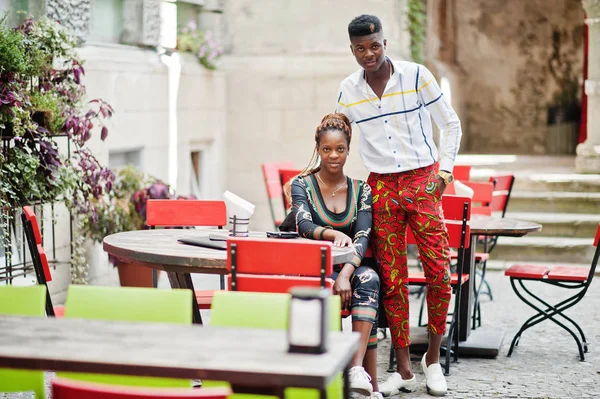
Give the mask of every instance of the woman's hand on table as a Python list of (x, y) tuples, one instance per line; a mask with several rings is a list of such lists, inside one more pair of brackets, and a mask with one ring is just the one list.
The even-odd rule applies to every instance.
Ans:
[(333, 231), (333, 245), (339, 247), (343, 247), (347, 246), (349, 247), (353, 245), (352, 239), (350, 237), (343, 233), (338, 231)]
[(352, 294), (352, 290), (350, 282), (350, 279), (355, 269), (352, 264), (345, 264), (334, 283), (333, 288), (333, 294), (340, 295), (341, 301), (342, 309), (349, 309), (351, 305)]

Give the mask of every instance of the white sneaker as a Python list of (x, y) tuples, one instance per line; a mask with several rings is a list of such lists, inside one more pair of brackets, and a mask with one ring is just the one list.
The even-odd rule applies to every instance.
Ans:
[(426, 386), (428, 393), (434, 396), (445, 396), (447, 392), (447, 383), (443, 372), (440, 364), (438, 363), (432, 364), (428, 366), (426, 364), (426, 353), (422, 357), (421, 366), (426, 378)]
[(412, 392), (416, 390), (416, 378), (415, 374), (410, 380), (404, 380), (398, 372), (395, 372), (389, 376), (385, 382), (379, 384), (379, 391), (385, 397), (398, 394), (401, 392)]
[(370, 397), (370, 399), (383, 399), (383, 394), (382, 396), (381, 392), (374, 391)]
[(371, 378), (364, 368), (359, 366), (356, 366), (349, 369), (349, 391), (353, 392), (370, 397), (373, 392), (372, 384), (370, 382)]

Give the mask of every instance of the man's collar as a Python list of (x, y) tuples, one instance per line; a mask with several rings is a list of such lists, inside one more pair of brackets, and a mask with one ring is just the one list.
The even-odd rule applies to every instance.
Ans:
[[(352, 81), (355, 86), (359, 85), (363, 85), (365, 82), (364, 76), (365, 72), (362, 68), (361, 69), (354, 73), (352, 77)], [(402, 74), (404, 74), (404, 71), (402, 67), (397, 63), (392, 60), (388, 57), (386, 55), (386, 60), (389, 60), (392, 64), (394, 69), (392, 77), (397, 73)]]

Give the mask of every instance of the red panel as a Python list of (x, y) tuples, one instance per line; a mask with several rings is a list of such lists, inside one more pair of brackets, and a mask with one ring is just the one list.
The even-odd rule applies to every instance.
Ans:
[(64, 317), (65, 307), (62, 305), (58, 305), (53, 307), (55, 315), (55, 317)]
[(41, 244), (37, 244), (37, 250), (39, 255), (43, 270), (46, 281), (47, 282), (53, 281), (52, 280), (52, 278), (50, 269), (46, 254)]
[(147, 203), (147, 224), (150, 226), (167, 226), (171, 227), (182, 226), (225, 226), (227, 223), (226, 207), (224, 201), (186, 200), (174, 200), (150, 199)]
[(23, 207), (23, 212), (27, 220), (31, 222), (32, 227), (34, 234), (36, 242), (36, 244), (42, 244), (42, 238), (40, 230), (38, 225), (36, 216), (32, 208), (28, 206), (24, 206), (26, 207)]
[(549, 280), (574, 281), (586, 281), (589, 275), (590, 269), (589, 267), (578, 267), (560, 266), (556, 266), (550, 271), (547, 276)]
[(594, 243), (593, 245), (597, 247), (599, 245), (600, 241), (600, 225), (599, 223), (597, 231), (595, 236)]
[(523, 265), (515, 264), (505, 271), (505, 276), (516, 278), (535, 279), (541, 279), (549, 273), (550, 268), (546, 266), (530, 265)]
[(492, 194), (494, 189), (494, 185), (492, 183), (486, 182), (460, 181), (465, 185), (473, 189), (474, 193), (472, 199), (473, 202), (478, 202), (484, 205), (488, 204), (492, 202)]
[[(282, 193), (283, 193), (283, 188), (285, 184), (301, 173), (302, 173), (302, 169), (280, 169), (279, 172), (280, 181), (282, 189)], [(284, 204), (286, 209), (290, 209), (291, 205), (287, 200), (286, 196), (282, 194), (283, 195)]]
[[(489, 254), (487, 253), (476, 252), (475, 255), (475, 261), (478, 262), (487, 261), (489, 258)], [(451, 252), (450, 250), (450, 255), (451, 259), (456, 259), (458, 258), (458, 254), (456, 251), (452, 250)]]
[(263, 175), (266, 183), (268, 197), (271, 199), (274, 198), (281, 198), (282, 194), (282, 187), (280, 181), (279, 173), (279, 169), (292, 169), (295, 165), (291, 162), (273, 162), (271, 163), (263, 163), (262, 166)]
[[(244, 274), (237, 274), (237, 284), (236, 291), (258, 292), (281, 293), (288, 293), (291, 288), (299, 286), (310, 287), (320, 287), (320, 278), (314, 277), (287, 276), (283, 275), (266, 275)], [(325, 288), (332, 289), (334, 281), (330, 279), (326, 279), (325, 284)], [(231, 285), (232, 280), (231, 275), (228, 277), (230, 289), (234, 290)]]
[(235, 243), (237, 247), (237, 273), (264, 274), (280, 274), (284, 273), (290, 275), (312, 276), (317, 277), (321, 275), (321, 249), (326, 248), (326, 262), (325, 276), (332, 275), (333, 269), (331, 251), (332, 243), (325, 241), (314, 241), (277, 239), (237, 238), (227, 238), (228, 248), (227, 269), (231, 271), (231, 245)]
[(506, 175), (494, 176), (490, 177), (489, 181), (494, 184), (493, 197), (491, 206), (493, 211), (500, 211), (504, 212), (507, 206), (510, 194), (515, 177), (511, 174)]
[(469, 165), (454, 165), (453, 171), (452, 173), (454, 177), (455, 180), (460, 180), (461, 182), (470, 180), (471, 166)]
[(444, 212), (444, 216), (445, 220), (457, 220), (462, 221), (463, 217), (464, 207), (464, 203), (467, 202), (468, 204), (467, 220), (470, 220), (471, 199), (467, 197), (463, 197), (454, 195), (444, 195), (442, 198), (442, 207)]
[(472, 209), (471, 213), (474, 214), (489, 216), (492, 216), (492, 207), (490, 206), (474, 206)]
[(196, 289), (195, 294), (199, 309), (210, 309), (211, 307), (215, 291), (213, 290), (197, 290)]
[(196, 389), (186, 388), (149, 388), (118, 386), (77, 381), (58, 378), (52, 381), (52, 397), (55, 399), (160, 399), (182, 399), (186, 398), (207, 399), (225, 399), (233, 392), (228, 388), (220, 387)]
[[(426, 280), (424, 272), (410, 272), (408, 278), (408, 283), (415, 285), (426, 285)], [(458, 279), (458, 275), (455, 273), (451, 273), (451, 285), (457, 285)], [(467, 274), (462, 274), (462, 283), (461, 285), (468, 281), (469, 277)]]

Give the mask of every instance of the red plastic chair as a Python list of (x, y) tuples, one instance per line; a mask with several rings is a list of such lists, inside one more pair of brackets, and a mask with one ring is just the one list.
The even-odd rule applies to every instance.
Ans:
[(144, 388), (108, 385), (84, 382), (58, 378), (52, 381), (52, 395), (53, 399), (187, 399), (191, 398), (200, 399), (225, 399), (232, 394), (231, 389), (224, 387), (220, 387), (196, 389), (186, 388)]
[(288, 183), (291, 180), (303, 171), (300, 169), (280, 169), (279, 172), (280, 181), (282, 188), (283, 200), (284, 208), (286, 215), (291, 207), (291, 203), (289, 203), (288, 199), (283, 190), (284, 185)]
[(64, 306), (53, 306), (47, 283), (53, 280), (47, 257), (42, 246), (42, 237), (37, 220), (37, 218), (33, 210), (29, 205), (22, 208), (22, 221), (26, 239), (28, 244), (36, 276), (37, 284), (46, 286), (46, 312), (48, 316), (62, 317), (64, 314)]
[[(326, 241), (312, 241), (240, 238), (229, 238), (228, 243), (228, 250), (227, 269), (229, 273), (229, 289), (235, 291), (286, 293), (294, 286), (308, 286), (332, 289), (334, 282), (329, 276), (333, 273), (333, 268), (331, 252), (332, 244)], [(343, 309), (341, 314), (342, 318), (350, 315), (349, 310)]]
[(494, 186), (493, 193), (493, 199), (491, 205), (492, 211), (497, 212), (502, 212), (502, 217), (504, 217), (507, 209), (515, 178), (516, 177), (512, 174), (505, 175), (491, 176), (489, 180)]
[(279, 207), (283, 200), (282, 186), (279, 174), (279, 169), (292, 169), (294, 166), (292, 162), (271, 162), (262, 164), (262, 170), (266, 186), (271, 216), (276, 230), (283, 220), (277, 218), (277, 214), (274, 207)]
[[(446, 227), (448, 231), (449, 243), (450, 247), (457, 248), (458, 257), (457, 264), (457, 272), (451, 274), (451, 283), (455, 296), (455, 302), (447, 338), (446, 357), (444, 366), (445, 374), (449, 374), (450, 368), (451, 345), (454, 344), (454, 361), (458, 361), (459, 336), (458, 332), (459, 318), (459, 312), (461, 300), (461, 289), (463, 284), (467, 283), (469, 279), (469, 275), (464, 273), (464, 259), (465, 249), (470, 247), (470, 227), (468, 223), (471, 215), (471, 198), (449, 195), (442, 196), (442, 205)], [(423, 272), (409, 272), (408, 281), (409, 284), (422, 286), (426, 285), (426, 280)], [(410, 228), (407, 228), (406, 236), (407, 244), (416, 244), (416, 240)], [(391, 351), (390, 356), (390, 369), (393, 368), (393, 361), (395, 358)], [(421, 304), (421, 314), (425, 305)]]
[[(220, 229), (227, 225), (227, 217), (225, 201), (189, 200), (149, 199), (147, 202), (147, 224), (152, 227), (182, 227), (205, 226), (217, 227)], [(195, 296), (199, 309), (210, 309), (214, 292), (213, 290), (195, 290)], [(220, 276), (220, 283), (221, 289), (225, 289), (224, 276)], [(156, 286), (156, 271), (154, 270), (153, 278)]]
[[(568, 332), (574, 339), (577, 345), (581, 361), (585, 360), (584, 355), (588, 350), (588, 345), (582, 329), (574, 320), (565, 315), (565, 311), (575, 305), (583, 299), (593, 279), (600, 256), (600, 225), (599, 223), (593, 244), (596, 248), (590, 267), (580, 267), (558, 266), (552, 267), (541, 265), (514, 265), (505, 271), (505, 275), (510, 277), (511, 286), (518, 297), (525, 303), (534, 309), (537, 313), (525, 321), (513, 338), (507, 357), (511, 356), (515, 346), (518, 346), (522, 332), (546, 320), (550, 320)], [(549, 284), (561, 289), (566, 289), (577, 293), (555, 304), (551, 304), (540, 296), (536, 295), (533, 291), (525, 286), (525, 282)], [(556, 290), (549, 295), (551, 299), (556, 297)]]

